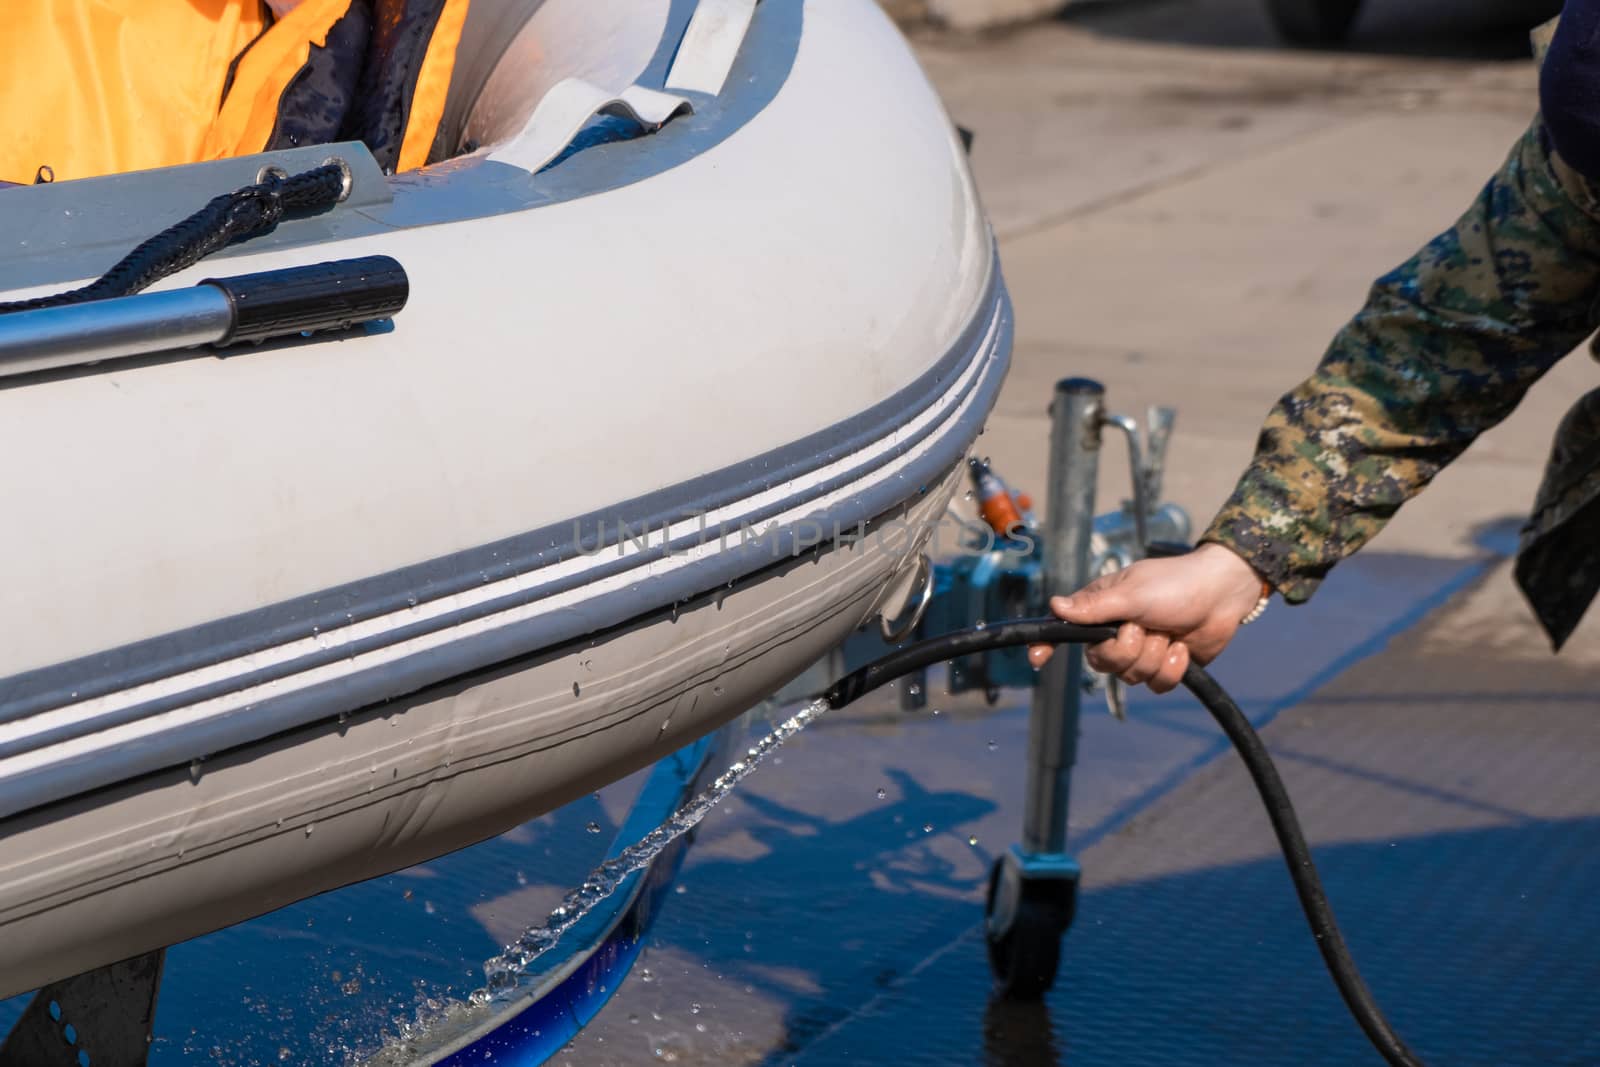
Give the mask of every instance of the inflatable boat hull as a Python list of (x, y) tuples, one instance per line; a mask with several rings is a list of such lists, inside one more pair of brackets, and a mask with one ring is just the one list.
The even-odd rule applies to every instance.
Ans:
[[(0, 380), (0, 487), (25, 520), (0, 527), (0, 558), (30, 561), (0, 592), (0, 996), (20, 992), (485, 839), (650, 763), (752, 706), (905, 594), (1001, 384), (1011, 347), (1010, 307), (960, 141), (903, 41), (871, 0), (771, 0), (755, 9), (731, 67), (722, 72), (690, 43), (728, 41), (688, 18), (750, 3), (665, 1), (624, 5), (664, 43), (597, 97), (651, 101), (626, 82), (673, 58), (697, 61), (676, 90), (687, 105), (650, 135), (585, 150), (547, 168), (545, 107), (493, 146), (416, 174), (386, 179), (357, 146), (335, 146), (3, 193), (27, 199), (74, 237), (42, 249), (34, 231), (0, 223), (0, 300), (81, 280), (137, 227), (249, 181), (264, 163), (295, 171), (340, 151), (355, 175), (349, 200), (162, 284), (373, 253), (396, 257), (411, 275), (411, 301), (389, 330), (331, 342), (277, 345), (234, 359), (193, 352)], [(597, 0), (545, 0), (539, 32), (594, 24)], [(81, 232), (73, 220), (118, 201), (142, 205), (135, 222), (103, 215)], [(588, 91), (564, 81), (545, 96), (565, 106)]]

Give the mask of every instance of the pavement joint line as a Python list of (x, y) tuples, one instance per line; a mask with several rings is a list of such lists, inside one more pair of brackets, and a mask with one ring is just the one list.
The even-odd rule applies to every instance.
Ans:
[(1539, 817), (1531, 813), (1490, 803), (1449, 790), (1432, 787), (1380, 771), (1364, 768), (1291, 748), (1273, 745), (1272, 756), (1280, 763), (1290, 762), (1327, 771), (1374, 785), (1381, 786), (1467, 810), (1508, 820), (1515, 825), (1539, 821)]
[(1148, 196), (1178, 187), (1188, 182), (1243, 165), (1269, 158), (1277, 152), (1294, 148), (1319, 137), (1341, 131), (1353, 125), (1387, 116), (1385, 112), (1362, 110), (1338, 115), (1328, 115), (1328, 122), (1260, 146), (1255, 150), (1203, 162), (1179, 172), (1113, 192), (1092, 201), (1040, 217), (1010, 230), (996, 230), (996, 237), (1003, 247), (1008, 242), (1036, 237), (1070, 222), (1134, 203)]
[(803, 1056), (808, 1049), (824, 1041), (853, 1021), (872, 1012), (877, 1005), (898, 993), (900, 988), (940, 961), (954, 949), (965, 946), (971, 939), (982, 936), (984, 923), (980, 921), (972, 924), (902, 973), (896, 975), (863, 1003), (834, 1021), (811, 1037), (805, 1044), (787, 1051), (797, 1056)]
[(1506, 692), (1497, 691), (1462, 693), (1399, 692), (1375, 692), (1317, 697), (1316, 703), (1330, 706), (1364, 704), (1380, 701), (1386, 703), (1441, 704), (1503, 704), (1507, 703), (1549, 705), (1582, 704), (1589, 707), (1600, 703), (1600, 693), (1543, 692), (1517, 690)]

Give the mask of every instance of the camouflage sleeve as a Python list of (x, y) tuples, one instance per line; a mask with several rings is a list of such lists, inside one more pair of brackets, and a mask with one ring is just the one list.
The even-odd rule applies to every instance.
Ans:
[(1375, 283), (1362, 310), (1337, 334), (1315, 374), (1276, 404), (1262, 429), (1254, 459), (1202, 540), (1227, 545), (1252, 563), (1289, 602), (1306, 601), (1333, 564), (1368, 542), (1404, 502), (1419, 492), (1478, 436), (1508, 415), (1535, 381), (1595, 329), (1600, 281), (1600, 203), (1593, 188), (1553, 153), (1538, 118), (1464, 216), (1411, 259)]

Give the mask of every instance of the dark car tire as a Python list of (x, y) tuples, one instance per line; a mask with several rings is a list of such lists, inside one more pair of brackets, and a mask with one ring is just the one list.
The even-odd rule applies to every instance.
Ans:
[(1306, 47), (1336, 45), (1345, 40), (1361, 8), (1362, 0), (1266, 0), (1268, 13), (1274, 25), (1282, 37), (1291, 44)]

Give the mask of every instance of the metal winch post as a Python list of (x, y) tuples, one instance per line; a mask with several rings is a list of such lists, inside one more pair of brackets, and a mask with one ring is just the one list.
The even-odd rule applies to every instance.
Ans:
[[(1075, 914), (1080, 867), (1066, 851), (1071, 771), (1075, 761), (1085, 668), (1080, 649), (1060, 648), (1036, 678), (1030, 720), (1024, 824), (1021, 843), (1002, 854), (992, 868), (986, 904), (986, 943), (998, 993), (1009, 1000), (1038, 998), (1054, 984), (1062, 939)], [(1096, 488), (1105, 415), (1103, 386), (1093, 381), (1074, 377), (1057, 383), (1051, 408), (1052, 424), (1047, 516), (1041, 539), (1043, 592), (1047, 597), (1076, 591), (1090, 579)]]
[[(1047, 512), (1044, 536), (1044, 580), (1046, 597), (1072, 593), (1090, 581), (1090, 561), (1104, 413), (1104, 388), (1097, 381), (1072, 377), (1057, 383), (1051, 409), (1052, 423)], [(1065, 856), (1071, 769), (1075, 761), (1080, 710), (1084, 694), (1084, 662), (1076, 650), (1060, 650), (1042, 670), (1032, 700), (1026, 803), (1022, 841), (1024, 868), (1034, 858)]]

